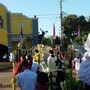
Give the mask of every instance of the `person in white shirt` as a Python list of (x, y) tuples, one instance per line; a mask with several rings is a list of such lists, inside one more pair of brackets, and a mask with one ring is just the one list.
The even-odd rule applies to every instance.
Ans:
[(11, 52), (9, 58), (11, 63), (12, 62), (15, 60), (15, 55)]
[(54, 62), (58, 59), (57, 58), (54, 53), (53, 50), (49, 50), (49, 57), (47, 59), (47, 64), (49, 76), (51, 87), (50, 85), (50, 90), (53, 90), (54, 89), (54, 85), (51, 83), (54, 83), (54, 79), (56, 79), (55, 75), (57, 74), (55, 73), (57, 68), (56, 66), (56, 62)]
[(13, 52), (11, 52), (9, 58), (9, 59), (13, 66), (14, 69), (15, 66), (15, 56)]
[(80, 67), (80, 58), (79, 57), (75, 57), (73, 61), (75, 62), (75, 69), (78, 74), (78, 71)]
[(87, 50), (87, 52), (85, 52), (84, 57), (83, 55), (82, 61), (80, 65), (79, 73), (79, 77), (82, 82), (85, 83), (85, 90), (90, 90), (90, 35), (89, 33), (87, 40), (84, 45), (85, 50)]
[(53, 50), (50, 50), (49, 53), (49, 57), (47, 59), (47, 65), (50, 72), (53, 72), (55, 69), (56, 65), (55, 60), (56, 62), (57, 58), (54, 54)]

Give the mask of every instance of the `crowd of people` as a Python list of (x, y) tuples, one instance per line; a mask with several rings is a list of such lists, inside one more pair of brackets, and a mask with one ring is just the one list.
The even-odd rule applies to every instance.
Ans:
[[(48, 57), (46, 57), (41, 60), (39, 55), (41, 54), (39, 52), (37, 48), (35, 51), (35, 55), (31, 55), (21, 54), (19, 57), (18, 61), (15, 66), (12, 67), (14, 67), (13, 74), (17, 79), (17, 81), (18, 85), (21, 90), (62, 90), (61, 84), (59, 84), (65, 80), (65, 68), (64, 64), (65, 58), (65, 54), (64, 56), (58, 48), (56, 49), (58, 50), (51, 49), (53, 50), (48, 50), (50, 51), (46, 53), (48, 53)], [(90, 90), (90, 34), (89, 34), (87, 39), (84, 45), (84, 47), (86, 51), (82, 57), (78, 54), (74, 54), (76, 55), (73, 57), (71, 56), (69, 63), (69, 67), (73, 69), (73, 67), (76, 71), (77, 76), (78, 74), (78, 78), (82, 83), (83, 81), (84, 89), (86, 90)], [(15, 61), (15, 58), (11, 52), (10, 54), (10, 61), (13, 62)], [(76, 53), (78, 53), (77, 51)]]
[(60, 83), (61, 82), (63, 82), (65, 80), (63, 72), (64, 72), (64, 61), (62, 56), (60, 50), (57, 50), (56, 54), (53, 50), (49, 50), (47, 60), (45, 56), (45, 60), (44, 57), (42, 61), (39, 61), (40, 57), (39, 59), (39, 54), (40, 54), (37, 48), (35, 51), (36, 54), (37, 52), (36, 56), (34, 53), (34, 55), (24, 54), (20, 54), (18, 61), (17, 61), (15, 65), (15, 57), (13, 53), (10, 53), (10, 62), (14, 63), (13, 74), (16, 78), (16, 82), (18, 86), (21, 90), (62, 90)]

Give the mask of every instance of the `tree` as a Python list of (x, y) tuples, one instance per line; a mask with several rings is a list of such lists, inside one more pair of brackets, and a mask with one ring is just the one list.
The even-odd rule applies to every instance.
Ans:
[(86, 31), (88, 27), (87, 26), (88, 22), (86, 21), (85, 16), (82, 15), (77, 18), (78, 20), (77, 24), (80, 25), (80, 28), (83, 32), (86, 28)]
[(28, 44), (31, 43), (32, 37), (31, 36), (27, 36), (22, 40), (24, 41), (20, 41), (18, 44), (18, 48), (23, 49), (28, 48)]
[(81, 15), (82, 16), (76, 16), (78, 15), (70, 14), (72, 15), (64, 16), (63, 19), (63, 23), (62, 21), (63, 25), (62, 23), (64, 30), (65, 31), (63, 31), (65, 35), (69, 37), (69, 38), (73, 38), (74, 39), (77, 35), (78, 26), (80, 26), (80, 28), (81, 34), (86, 33), (88, 33), (90, 30), (90, 19), (86, 20), (85, 16)]
[(50, 39), (51, 38), (48, 38), (44, 37), (42, 43), (45, 45), (52, 45), (52, 43)]
[(67, 51), (68, 45), (69, 44), (68, 39), (66, 36), (63, 36), (60, 40), (60, 50), (63, 51)]
[(83, 41), (83, 40), (82, 36), (78, 36), (80, 37), (76, 37), (74, 40), (77, 46), (78, 45), (82, 45)]
[(56, 36), (55, 43), (55, 45), (60, 45), (60, 37)]
[(26, 43), (30, 43), (32, 39), (32, 37), (30, 36), (26, 36), (24, 39), (24, 40)]
[(71, 37), (74, 32), (77, 28), (77, 16), (75, 15), (67, 15), (69, 16), (65, 16), (63, 19), (63, 23), (64, 31), (65, 35)]
[[(32, 37), (30, 36), (26, 36), (23, 41), (24, 48), (25, 47), (29, 48), (28, 47), (28, 46), (32, 41)], [(25, 45), (24, 46), (24, 44), (25, 44)]]

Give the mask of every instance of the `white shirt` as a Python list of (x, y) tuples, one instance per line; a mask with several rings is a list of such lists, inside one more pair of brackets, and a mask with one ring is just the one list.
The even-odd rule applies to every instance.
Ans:
[(56, 63), (54, 62), (58, 59), (57, 58), (56, 56), (53, 57), (50, 55), (47, 60), (47, 65), (49, 69), (49, 71), (55, 71), (56, 67)]
[(78, 58), (74, 58), (75, 65), (75, 69), (78, 70), (79, 70), (80, 66), (80, 59)]
[(11, 52), (9, 57), (10, 61), (14, 61), (15, 59), (15, 57), (13, 53), (12, 54)]

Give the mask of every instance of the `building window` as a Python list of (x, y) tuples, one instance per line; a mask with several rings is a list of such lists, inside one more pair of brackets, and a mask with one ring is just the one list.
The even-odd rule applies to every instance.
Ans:
[(1, 14), (0, 17), (0, 28), (3, 28), (3, 20)]

